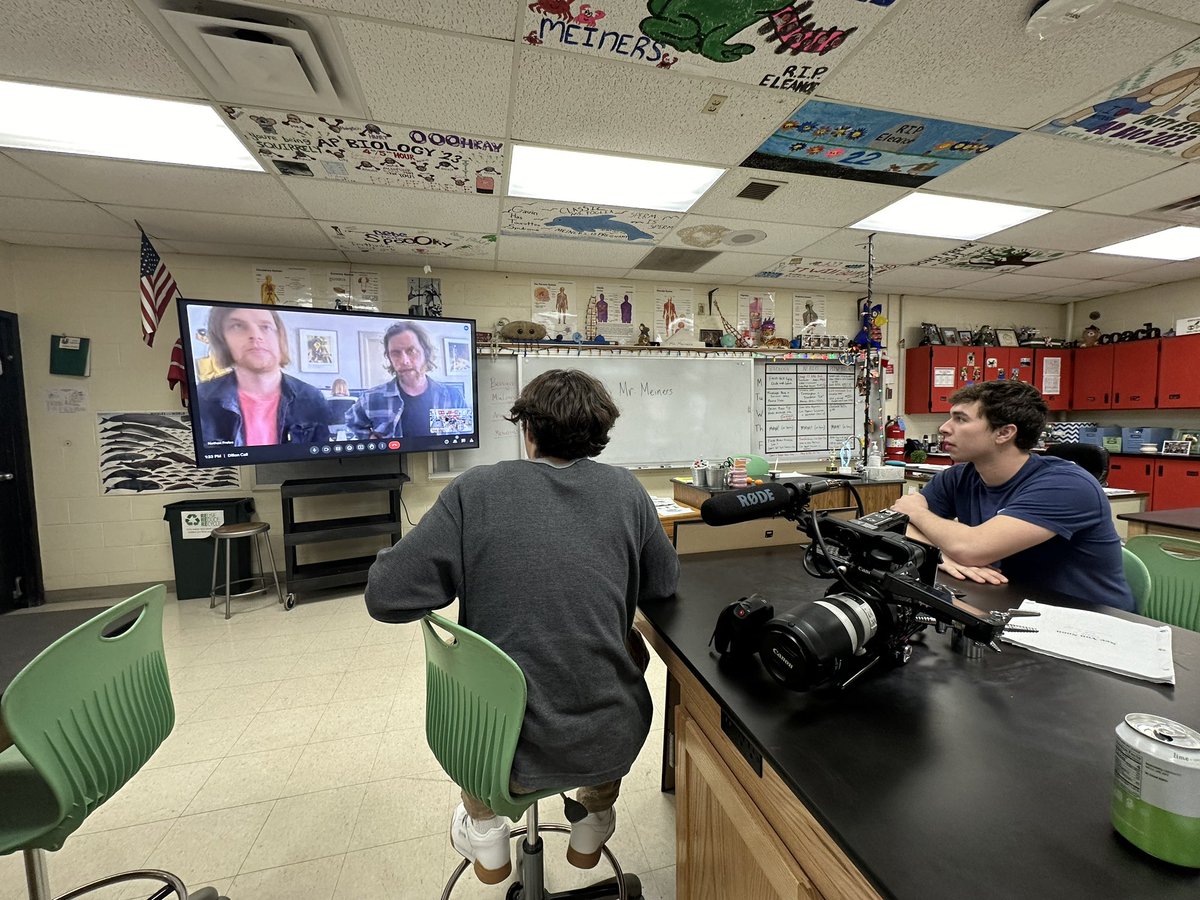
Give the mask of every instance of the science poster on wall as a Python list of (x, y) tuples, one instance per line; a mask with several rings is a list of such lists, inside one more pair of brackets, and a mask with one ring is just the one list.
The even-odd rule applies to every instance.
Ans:
[(572, 281), (534, 280), (531, 285), (532, 321), (543, 325), (546, 329), (548, 338), (561, 337), (569, 340), (576, 331), (582, 331), (577, 301), (576, 284)]
[(347, 251), (403, 256), (413, 255), (464, 258), (486, 258), (494, 255), (496, 240), (495, 234), (469, 233), (465, 232), (321, 222), (335, 244)]
[(1091, 97), (1078, 108), (1066, 112), (1040, 128), (1040, 132), (1084, 142), (1094, 142), (1191, 160), (1200, 158), (1200, 39), (1177, 50), (1106, 91)]
[(1018, 132), (812, 100), (796, 110), (742, 165), (753, 168), (912, 187), (919, 187), (990, 150), (1015, 136)]
[(269, 268), (256, 267), (254, 270), (260, 301), (264, 305), (280, 305), (304, 307), (311, 307), (313, 303), (312, 291), (309, 270), (303, 267)]
[(763, 324), (769, 322), (769, 336), (774, 336), (775, 322), (775, 306), (773, 292), (738, 292), (738, 312), (737, 331), (744, 337), (758, 343), (763, 336)]
[(381, 298), (380, 275), (379, 271), (355, 270), (353, 271), (330, 271), (328, 277), (329, 293), (334, 306), (339, 305), (370, 311), (380, 311)]
[(571, 0), (537, 0), (529, 4), (523, 27), (524, 44), (581, 53), (642, 66), (717, 77), (796, 94), (811, 94), (883, 19), (895, 0), (798, 0), (773, 4), (675, 0), (648, 3), (643, 0), (612, 0), (602, 3), (575, 3)]
[(792, 323), (791, 336), (806, 334), (823, 335), (827, 333), (826, 316), (827, 295), (820, 293), (808, 293), (794, 292), (792, 296)]
[(556, 237), (625, 243), (651, 243), (668, 234), (683, 217), (683, 213), (677, 213), (609, 207), (584, 204), (534, 200), (507, 201), (502, 216), (501, 232), (506, 235)]
[(1004, 272), (1018, 271), (1073, 254), (1062, 251), (1047, 251), (1038, 249), (993, 245), (970, 242), (917, 262), (916, 265), (936, 267), (970, 269), (980, 269)]
[(225, 105), (219, 107), (231, 126), (244, 136), (267, 170), (291, 177), (301, 177), (471, 194), (494, 194), (499, 190), (503, 166), (504, 143), (498, 139), (418, 127), (379, 124), (369, 121), (274, 110)]
[(634, 344), (636, 331), (633, 321), (633, 307), (635, 299), (634, 285), (605, 283), (594, 285), (596, 324), (597, 334), (604, 337), (606, 341), (627, 344)]
[(694, 307), (694, 289), (684, 288), (656, 286), (655, 291), (655, 324), (651, 331), (664, 346), (673, 343), (682, 345), (696, 341)]
[(189, 412), (167, 412), (104, 412), (97, 414), (100, 485), (101, 495), (205, 491), (225, 490), (239, 487), (239, 469), (235, 467), (196, 468)]

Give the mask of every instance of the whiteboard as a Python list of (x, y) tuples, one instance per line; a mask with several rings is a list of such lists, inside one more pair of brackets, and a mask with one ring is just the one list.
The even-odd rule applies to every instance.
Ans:
[(516, 425), (505, 420), (519, 392), (516, 356), (488, 356), (480, 354), (477, 358), (477, 369), (479, 400), (477, 419), (480, 429), (480, 446), (476, 449), (447, 451), (442, 462), (441, 453), (434, 456), (434, 472), (458, 473), (475, 466), (519, 458), (521, 445), (519, 430)]
[(559, 368), (580, 369), (604, 382), (622, 414), (610, 434), (610, 443), (596, 459), (606, 463), (631, 467), (650, 466), (689, 466), (696, 458), (720, 459), (744, 451), (753, 432), (753, 362), (745, 358), (717, 358), (644, 357), (611, 355), (591, 357), (532, 357), (520, 359), (520, 379), (522, 387), (543, 372)]
[(758, 360), (755, 375), (755, 391), (754, 452), (773, 460), (826, 458), (830, 450), (839, 450), (846, 440), (854, 440), (856, 451), (860, 445), (857, 439), (863, 428), (865, 400), (857, 389), (857, 368), (822, 359)]

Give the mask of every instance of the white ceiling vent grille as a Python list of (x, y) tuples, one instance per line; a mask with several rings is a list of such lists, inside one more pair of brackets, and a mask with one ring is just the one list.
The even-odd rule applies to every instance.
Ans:
[(330, 19), (318, 14), (304, 14), (225, 0), (135, 0), (156, 28), (215, 99), (224, 102), (317, 113), (341, 113), (351, 117), (366, 118), (366, 110)]

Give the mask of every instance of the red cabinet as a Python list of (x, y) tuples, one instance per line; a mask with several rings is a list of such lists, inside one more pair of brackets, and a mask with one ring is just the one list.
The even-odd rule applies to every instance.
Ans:
[[(1111, 487), (1152, 493), (1154, 488), (1155, 465), (1158, 459), (1141, 457), (1134, 455), (1114, 455), (1110, 456), (1107, 484)], [(1147, 501), (1146, 507), (1150, 510), (1151, 504)]]
[(1114, 345), (1110, 344), (1089, 348), (1082, 348), (1075, 351), (1074, 360), (1073, 383), (1071, 397), (1071, 409), (1078, 410), (1109, 409), (1111, 404)]
[(969, 349), (978, 351), (983, 361), (983, 381), (1014, 380), (1029, 383), (1033, 382), (1033, 370), (1034, 352), (1033, 348), (1009, 347), (974, 347)]
[(948, 346), (923, 346), (907, 349), (905, 357), (905, 413), (910, 414), (924, 414), (950, 411), (949, 398), (962, 384), (959, 378), (960, 367), (959, 354), (964, 348)]
[(1176, 460), (1157, 459), (1155, 465), (1154, 490), (1150, 509), (1159, 510), (1200, 507), (1200, 458), (1188, 458)]
[(1160, 339), (1149, 339), (1130, 342), (1124, 342), (1114, 345), (1112, 384), (1113, 397), (1112, 409), (1155, 409), (1157, 399)]
[(1071, 408), (1071, 396), (1073, 369), (1073, 351), (1068, 349), (1035, 349), (1034, 354), (1034, 367), (1032, 375), (1032, 382), (1042, 394), (1050, 410), (1065, 410)]
[(1200, 408), (1200, 339), (1200, 335), (1162, 338), (1158, 372), (1158, 408)]

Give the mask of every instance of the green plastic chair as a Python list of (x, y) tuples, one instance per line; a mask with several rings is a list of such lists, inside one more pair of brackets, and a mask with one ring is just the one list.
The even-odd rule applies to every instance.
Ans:
[[(108, 609), (55, 641), (17, 674), (0, 699), (0, 717), (14, 744), (0, 754), (0, 855), (23, 851), (30, 900), (51, 900), (44, 852), (58, 850), (89, 814), (109, 799), (137, 772), (169, 734), (174, 724), (174, 712), (162, 642), (162, 619), (166, 588), (159, 584)], [(214, 900), (218, 893), (210, 887), (190, 894), (176, 875), (148, 868), (109, 876), (61, 895), (60, 900), (77, 897), (117, 883), (146, 879), (164, 884), (152, 896), (157, 899), (175, 895), (186, 900)], [(122, 620), (132, 617), (132, 624), (121, 631)]]
[(1145, 611), (1151, 597), (1152, 589), (1150, 574), (1142, 560), (1126, 547), (1122, 547), (1122, 555), (1124, 574), (1127, 583), (1135, 600), (1136, 608), (1140, 615), (1148, 615)]
[(1163, 535), (1149, 534), (1130, 538), (1124, 546), (1144, 563), (1149, 573), (1152, 586), (1149, 602), (1139, 612), (1148, 617), (1173, 625), (1195, 631), (1200, 631), (1200, 542)]
[[(421, 619), (426, 655), (426, 737), (429, 746), (446, 774), (463, 790), (514, 822), (526, 816), (526, 827), (512, 830), (512, 837), (527, 836), (521, 845), (518, 861), (522, 900), (542, 900), (545, 894), (540, 831), (570, 833), (568, 825), (537, 823), (537, 801), (576, 786), (572, 785), (513, 796), (510, 791), (511, 769), (525, 713), (527, 689), (524, 675), (517, 663), (495, 644), (464, 627), (432, 612)], [(609, 893), (597, 893), (595, 887), (552, 894), (555, 899), (576, 896), (632, 898), (641, 897), (641, 885), (636, 875), (625, 874), (606, 846), (601, 849), (616, 874)], [(442, 894), (442, 900), (448, 900), (456, 882), (470, 863), (465, 859), (452, 874)], [(450, 634), (452, 641), (446, 641), (436, 628)]]

